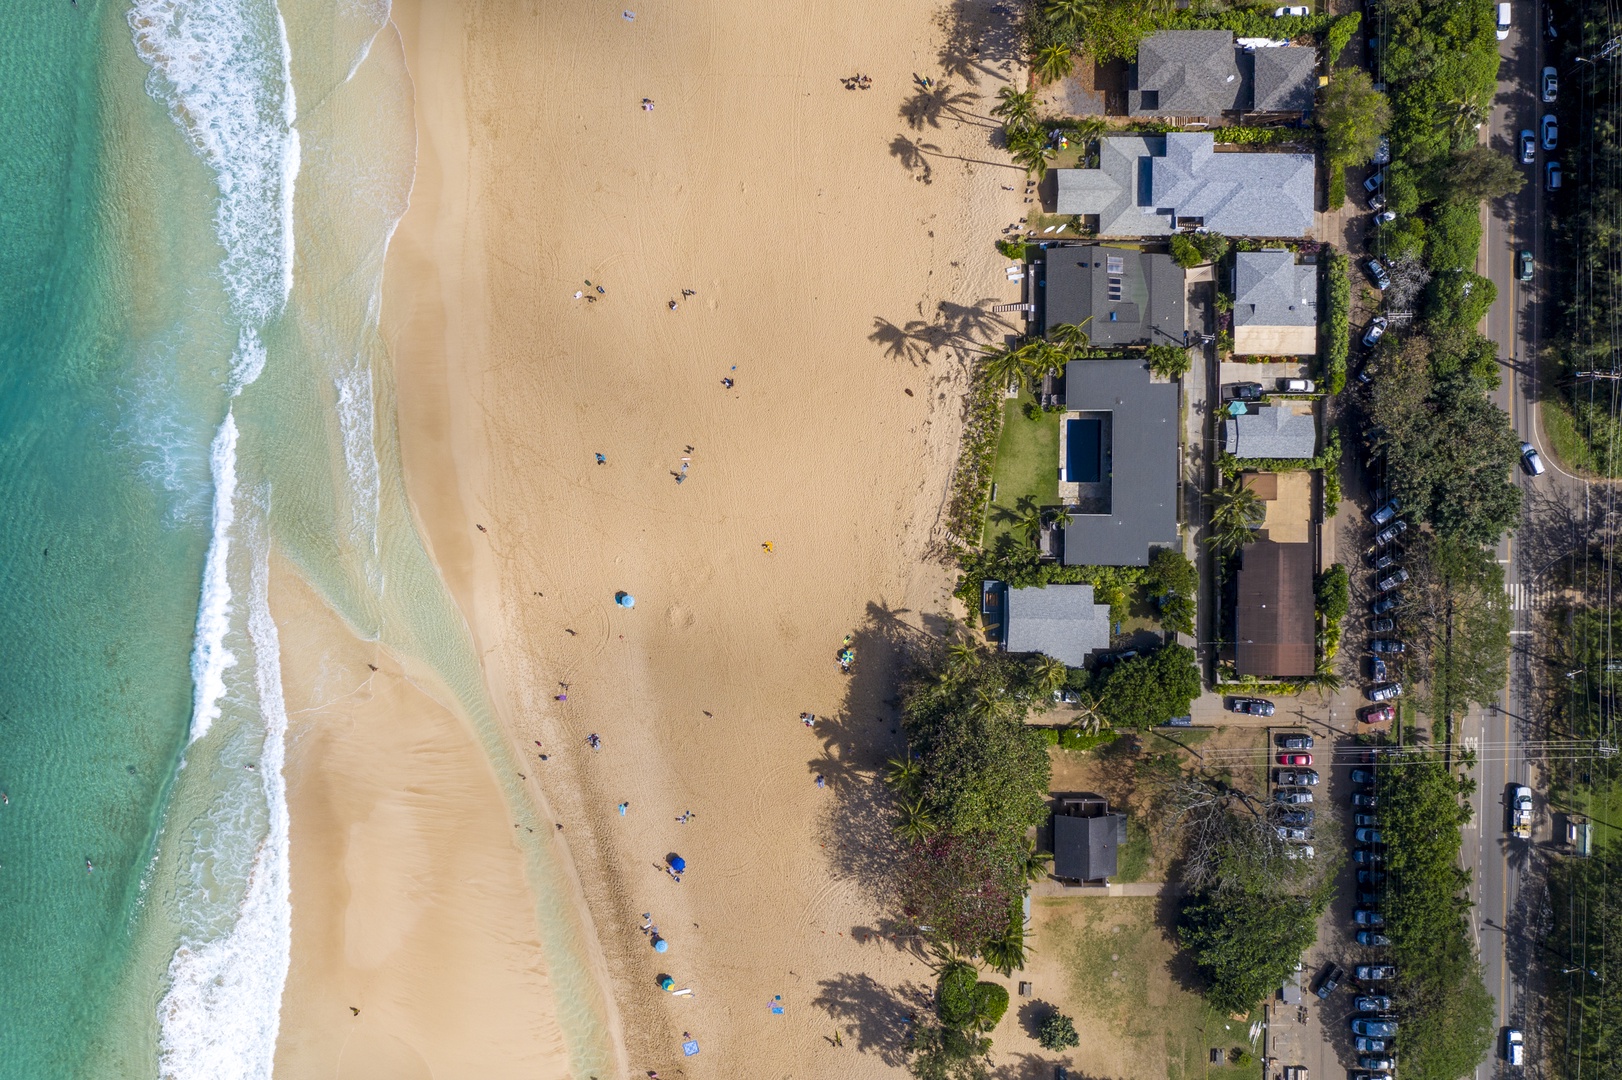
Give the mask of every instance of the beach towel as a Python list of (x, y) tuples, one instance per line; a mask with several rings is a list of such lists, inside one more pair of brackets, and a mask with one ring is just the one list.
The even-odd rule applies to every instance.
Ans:
[(699, 1045), (696, 1040), (687, 1040), (682, 1043), (682, 1049), (685, 1056), (693, 1056), (699, 1053), (700, 1049)]

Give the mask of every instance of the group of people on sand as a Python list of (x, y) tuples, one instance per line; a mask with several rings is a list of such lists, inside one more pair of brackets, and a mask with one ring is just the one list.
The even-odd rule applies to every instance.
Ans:
[(842, 84), (848, 90), (860, 89), (865, 90), (871, 88), (872, 80), (868, 76), (859, 74), (854, 76), (841, 79)]

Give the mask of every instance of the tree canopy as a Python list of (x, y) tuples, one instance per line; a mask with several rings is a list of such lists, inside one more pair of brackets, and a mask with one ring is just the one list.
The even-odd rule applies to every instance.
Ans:
[(1188, 712), (1192, 701), (1202, 691), (1194, 651), (1178, 644), (1168, 644), (1152, 654), (1122, 661), (1111, 666), (1098, 685), (1100, 710), (1114, 727), (1144, 729)]
[(1331, 166), (1351, 166), (1364, 164), (1375, 156), (1379, 138), (1391, 123), (1391, 108), (1385, 94), (1375, 89), (1370, 74), (1360, 69), (1336, 70), (1316, 112), (1317, 120), (1324, 133), (1326, 159)]

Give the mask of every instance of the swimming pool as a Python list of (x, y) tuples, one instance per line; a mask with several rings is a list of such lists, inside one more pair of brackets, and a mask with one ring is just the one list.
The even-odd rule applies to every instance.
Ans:
[(1067, 420), (1066, 440), (1067, 444), (1065, 477), (1068, 481), (1087, 484), (1100, 482), (1101, 478), (1101, 459), (1102, 419), (1075, 417)]

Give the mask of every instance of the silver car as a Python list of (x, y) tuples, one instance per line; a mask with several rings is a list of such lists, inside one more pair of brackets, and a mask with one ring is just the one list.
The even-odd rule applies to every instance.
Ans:
[(1381, 339), (1388, 325), (1388, 320), (1386, 316), (1380, 315), (1371, 320), (1362, 339), (1363, 346), (1367, 348), (1372, 347)]
[(1539, 476), (1544, 473), (1545, 467), (1536, 448), (1530, 442), (1523, 442), (1520, 446), (1522, 466), (1525, 472), (1531, 476)]
[(1557, 100), (1558, 88), (1558, 79), (1556, 67), (1547, 66), (1542, 70), (1541, 85), (1541, 99), (1543, 103), (1553, 103)]

